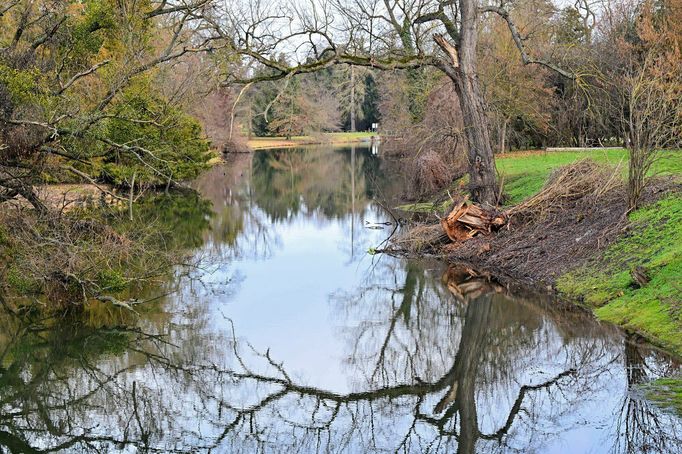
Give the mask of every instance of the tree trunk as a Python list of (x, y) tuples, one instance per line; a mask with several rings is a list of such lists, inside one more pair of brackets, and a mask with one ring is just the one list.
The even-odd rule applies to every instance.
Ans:
[(501, 140), (500, 149), (500, 153), (505, 153), (506, 149), (506, 134), (508, 121), (504, 118), (502, 125), (500, 142)]
[(356, 124), (355, 101), (355, 67), (351, 66), (350, 70), (351, 82), (350, 80), (351, 85), (350, 100), (350, 131), (355, 133), (356, 129)]
[(488, 129), (488, 122), (485, 107), (485, 102), (479, 86), (476, 69), (477, 15), (477, 2), (473, 0), (460, 0), (462, 22), (460, 39), (458, 48), (459, 74), (455, 81), (468, 143), (469, 175), (470, 179), (469, 188), (474, 201), (496, 205), (498, 196), (498, 188), (494, 156)]

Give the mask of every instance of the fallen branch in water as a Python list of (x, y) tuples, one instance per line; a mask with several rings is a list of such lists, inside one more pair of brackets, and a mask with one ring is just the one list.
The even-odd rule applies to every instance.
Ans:
[(115, 306), (123, 308), (133, 312), (139, 315), (139, 314), (132, 306), (142, 303), (140, 301), (133, 299), (125, 301), (122, 301), (108, 295), (101, 295), (96, 297), (97, 300), (101, 302), (108, 302)]

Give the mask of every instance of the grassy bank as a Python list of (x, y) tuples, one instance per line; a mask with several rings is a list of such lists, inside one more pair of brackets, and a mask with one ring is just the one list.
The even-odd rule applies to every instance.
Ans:
[[(639, 209), (630, 215), (631, 224), (628, 232), (612, 244), (590, 263), (561, 277), (557, 283), (557, 288), (567, 296), (580, 299), (594, 308), (598, 317), (639, 333), (682, 355), (682, 199), (679, 194), (672, 194), (657, 202)], [(631, 276), (631, 270), (638, 266), (644, 267), (652, 281), (640, 289)]]
[[(627, 151), (622, 149), (606, 149), (602, 150), (582, 151), (567, 151), (547, 152), (543, 151), (525, 152), (515, 152), (497, 155), (497, 168), (504, 186), (504, 190), (508, 197), (507, 204), (516, 204), (538, 192), (553, 170), (558, 167), (572, 163), (580, 159), (588, 157), (598, 162), (614, 166), (620, 165), (620, 171), (624, 177), (627, 172)], [(656, 175), (675, 174), (682, 176), (682, 151), (668, 151), (663, 153), (661, 157), (653, 166), (651, 173)]]
[(369, 132), (340, 132), (338, 133), (329, 133), (318, 136), (294, 136), (289, 139), (282, 137), (257, 137), (253, 138), (248, 141), (248, 146), (253, 149), (286, 148), (306, 145), (323, 144), (341, 144), (362, 142), (370, 140), (372, 137), (379, 136), (375, 133)]
[[(682, 354), (682, 198), (679, 193), (667, 194), (656, 203), (644, 207), (630, 214), (630, 228), (587, 264), (559, 277), (556, 288), (567, 298), (581, 300), (593, 308), (598, 317), (642, 334), (678, 354)], [(498, 159), (497, 164), (500, 173), (505, 182), (505, 190), (510, 197), (509, 203), (517, 203), (538, 192), (554, 169), (586, 157), (615, 167), (619, 165), (623, 178), (627, 172), (627, 152), (619, 149), (610, 150), (521, 153), (511, 153)], [(676, 175), (682, 177), (682, 151), (664, 152), (651, 171), (651, 175)], [(652, 281), (640, 289), (634, 282), (630, 272), (637, 266), (643, 266)]]
[[(629, 214), (626, 224), (619, 215), (625, 212), (624, 190), (622, 186), (613, 191), (623, 191), (622, 197), (615, 193), (605, 199), (591, 200), (593, 196), (566, 205), (553, 220), (540, 220), (488, 238), (461, 245), (446, 252), (453, 260), (469, 260), (482, 266), (509, 268), (510, 275), (555, 285), (564, 299), (583, 302), (594, 310), (598, 317), (640, 334), (682, 356), (682, 196), (679, 185), (682, 181), (682, 150), (663, 152), (651, 170), (651, 176), (673, 176), (673, 183), (667, 178), (653, 184), (644, 207)], [(627, 152), (621, 148), (592, 151), (521, 152), (498, 156), (497, 165), (510, 205), (520, 203), (538, 192), (555, 169), (589, 157), (595, 161), (612, 167), (624, 181), (627, 174)], [(408, 211), (442, 213), (451, 203), (448, 195), (438, 194), (433, 202), (409, 204), (399, 208)], [(637, 267), (643, 267), (651, 281), (640, 288), (630, 273)], [(481, 254), (480, 242), (489, 242), (486, 254)]]

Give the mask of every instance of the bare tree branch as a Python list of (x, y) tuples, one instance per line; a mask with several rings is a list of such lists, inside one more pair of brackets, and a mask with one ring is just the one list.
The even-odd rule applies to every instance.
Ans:
[(569, 79), (576, 79), (576, 75), (546, 60), (531, 58), (526, 51), (524, 42), (517, 28), (510, 15), (509, 11), (502, 7), (490, 6), (486, 6), (479, 9), (482, 12), (493, 12), (500, 16), (507, 24), (512, 37), (519, 52), (523, 63), (527, 65), (530, 64), (537, 64), (548, 68)]

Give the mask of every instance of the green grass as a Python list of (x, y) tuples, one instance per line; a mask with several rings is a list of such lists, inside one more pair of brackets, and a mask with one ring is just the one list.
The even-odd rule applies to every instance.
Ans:
[(647, 398), (656, 403), (658, 406), (672, 410), (682, 417), (682, 377), (673, 377), (669, 378), (661, 378), (650, 383), (642, 386)]
[[(629, 233), (610, 245), (605, 252), (592, 263), (562, 276), (557, 283), (558, 290), (570, 298), (580, 299), (595, 309), (596, 316), (640, 333), (678, 354), (682, 354), (682, 197), (678, 194), (671, 194), (656, 203), (631, 213), (630, 219), (633, 224)], [(596, 161), (614, 166), (620, 164), (623, 178), (627, 177), (627, 150), (607, 149), (596, 151), (581, 151), (514, 153), (498, 158), (497, 167), (504, 181), (509, 204), (516, 204), (537, 193), (555, 168), (589, 157)], [(662, 152), (650, 171), (650, 175), (682, 175), (682, 150)], [(636, 287), (630, 273), (637, 265), (647, 268), (651, 281), (641, 289)]]
[(289, 140), (285, 137), (254, 137), (248, 141), (249, 145), (254, 149), (275, 148), (300, 145), (317, 144), (323, 141), (327, 143), (338, 144), (356, 142), (379, 135), (377, 133), (369, 132), (335, 132), (333, 133), (325, 133), (318, 137), (314, 136), (292, 136)]
[[(631, 214), (632, 227), (629, 234), (611, 244), (595, 262), (564, 275), (557, 282), (558, 290), (571, 298), (577, 298), (594, 307), (598, 317), (637, 332), (678, 353), (682, 353), (682, 198), (677, 194), (672, 194), (656, 203), (638, 210)], [(642, 288), (638, 288), (631, 277), (630, 272), (633, 268), (642, 265), (648, 270), (651, 281)]]
[[(625, 177), (627, 170), (627, 151), (622, 149), (605, 149), (596, 151), (571, 151), (516, 153), (511, 153), (507, 155), (498, 155), (496, 161), (498, 171), (503, 181), (505, 193), (509, 196), (508, 204), (516, 204), (533, 195), (539, 191), (553, 170), (561, 166), (569, 164), (588, 157), (598, 162), (615, 166), (621, 163), (621, 171)], [(660, 158), (651, 169), (651, 174), (677, 174), (682, 175), (682, 150), (662, 152)]]

